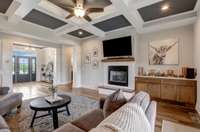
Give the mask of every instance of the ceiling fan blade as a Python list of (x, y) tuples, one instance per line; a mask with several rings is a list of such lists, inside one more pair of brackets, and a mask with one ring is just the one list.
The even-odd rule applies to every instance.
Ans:
[(86, 12), (91, 13), (95, 13), (96, 11), (96, 13), (100, 12), (104, 12), (104, 9), (102, 8), (90, 8), (86, 10), (88, 11)]
[(75, 5), (77, 3), (76, 0), (71, 0)]
[(89, 22), (93, 20), (87, 15), (85, 15), (84, 17), (88, 22), (89, 20)]
[(69, 19), (73, 17), (74, 15), (75, 14), (70, 14), (64, 19)]
[(66, 6), (61, 5), (59, 6), (70, 13), (73, 13), (74, 12), (74, 8), (70, 7), (66, 7)]

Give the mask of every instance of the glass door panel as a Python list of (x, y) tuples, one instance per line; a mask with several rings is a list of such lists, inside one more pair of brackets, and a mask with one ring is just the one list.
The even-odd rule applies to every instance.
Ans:
[(30, 81), (30, 74), (29, 76), (30, 72), (30, 68), (29, 59), (28, 57), (17, 57), (17, 72), (16, 70), (17, 78), (17, 82), (26, 82)]
[(31, 59), (31, 81), (36, 81), (36, 59), (37, 58), (33, 57)]

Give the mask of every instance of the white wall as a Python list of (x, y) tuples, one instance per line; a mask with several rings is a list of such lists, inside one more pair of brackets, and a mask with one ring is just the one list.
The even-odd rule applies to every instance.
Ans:
[[(102, 41), (96, 38), (92, 39), (90, 39), (84, 42), (81, 46), (82, 55), (81, 58), (82, 62), (81, 63), (81, 71), (82, 75), (81, 77), (82, 87), (89, 88), (96, 88), (100, 85), (103, 85), (104, 82), (103, 77), (103, 64), (101, 63), (102, 55), (103, 57), (102, 50)], [(92, 51), (96, 48), (100, 49), (99, 50), (99, 54), (97, 58), (99, 61), (99, 67), (95, 69), (92, 66), (92, 64), (85, 64), (85, 58), (84, 58), (88, 53), (92, 54)]]
[(72, 72), (71, 74), (72, 70), (72, 60), (71, 62), (73, 52), (73, 48), (71, 47), (67, 47), (63, 46), (62, 49), (62, 54), (61, 58), (62, 62), (61, 66), (62, 68), (61, 67), (62, 71), (61, 78), (61, 83), (63, 84), (67, 84), (71, 83), (72, 79), (71, 76)]
[[(108, 34), (107, 34), (105, 38), (98, 38), (96, 37), (83, 41), (81, 45), (81, 82), (81, 86), (86, 88), (97, 89), (98, 86), (100, 86), (104, 85), (104, 65), (101, 61), (103, 58), (103, 52), (102, 41), (105, 40), (111, 39), (118, 38), (126, 36), (132, 36), (132, 48), (133, 56), (135, 56), (135, 52), (134, 48), (135, 48), (136, 37), (135, 37), (136, 35), (133, 29), (129, 30), (125, 31), (127, 32), (112, 32)], [(99, 52), (99, 53), (97, 58), (95, 57), (90, 57), (93, 59), (98, 59), (99, 61), (99, 67), (97, 68), (96, 69), (92, 67), (92, 64), (87, 64), (85, 64), (85, 58), (84, 58), (88, 53), (92, 53), (93, 50), (97, 48)], [(91, 63), (92, 63), (92, 59), (91, 61)]]
[(81, 69), (82, 65), (81, 64), (81, 58), (82, 54), (81, 47), (80, 45), (77, 45), (73, 47), (73, 56), (72, 61), (73, 59), (73, 65), (72, 63), (73, 67), (73, 88), (80, 88), (81, 86), (81, 74), (82, 76)]
[[(109, 39), (116, 38), (124, 36), (131, 35), (133, 36), (133, 54), (136, 60), (135, 63), (136, 73), (137, 75), (137, 72), (138, 66), (142, 66), (146, 69), (158, 69), (162, 70), (171, 69), (177, 69), (183, 66), (189, 66), (194, 67), (193, 50), (193, 25), (188, 25), (190, 26), (186, 26), (172, 29), (149, 33), (143, 34), (137, 34), (133, 31), (135, 30), (130, 30), (126, 33), (119, 33), (121, 32), (116, 33), (112, 33), (107, 35), (106, 38), (101, 39), (99, 38), (92, 38), (84, 41), (81, 45), (81, 52), (82, 57), (81, 66), (81, 83), (82, 87), (91, 88), (95, 88), (103, 84), (103, 65), (101, 62), (102, 56), (103, 58), (102, 44), (102, 40), (105, 39)], [(148, 64), (148, 45), (150, 41), (168, 39), (170, 38), (178, 38), (179, 40), (179, 65), (173, 65), (153, 66)], [(99, 48), (99, 57), (98, 57), (100, 64), (99, 63), (99, 68), (95, 69), (93, 69), (91, 64), (88, 64), (90, 65), (84, 63), (84, 58), (87, 53), (91, 52), (95, 48)]]
[[(156, 32), (149, 33), (145, 34), (139, 35), (139, 42), (135, 45), (137, 45), (137, 53), (136, 62), (138, 66), (141, 66), (145, 68), (145, 70), (152, 69), (158, 69), (162, 70), (171, 69), (177, 69), (183, 66), (187, 66), (192, 67), (194, 66), (193, 53), (193, 25), (188, 25), (190, 26), (186, 26), (172, 29), (168, 30), (164, 30)], [(179, 40), (179, 65), (163, 65), (161, 66), (149, 65), (148, 56), (148, 52), (149, 42), (153, 41), (169, 39), (170, 38), (178, 38)]]
[(199, 113), (200, 113), (200, 17), (199, 17), (195, 25), (194, 26), (194, 58), (195, 66), (197, 69), (197, 105), (196, 107)]
[[(12, 41), (6, 40), (2, 40), (2, 63), (1, 61), (2, 66), (0, 67), (2, 67), (1, 72), (2, 76), (1, 74), (2, 78), (2, 86), (7, 86), (11, 88), (12, 88), (13, 84), (12, 86)], [(11, 90), (12, 92), (12, 89)]]

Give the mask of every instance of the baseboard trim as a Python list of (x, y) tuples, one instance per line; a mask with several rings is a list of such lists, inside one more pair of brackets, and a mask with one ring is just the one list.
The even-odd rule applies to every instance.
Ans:
[(98, 90), (98, 87), (86, 85), (83, 85), (79, 88), (82, 88), (94, 90)]
[(68, 82), (64, 82), (56, 84), (58, 85), (67, 85), (72, 84), (72, 81)]

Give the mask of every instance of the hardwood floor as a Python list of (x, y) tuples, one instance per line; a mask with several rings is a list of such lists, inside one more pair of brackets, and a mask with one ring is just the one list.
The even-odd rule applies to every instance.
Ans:
[[(170, 104), (162, 102), (160, 102), (158, 103), (157, 112), (156, 131), (157, 132), (161, 132), (162, 125), (162, 121), (165, 120), (166, 120), (191, 126), (192, 127), (199, 128), (200, 130), (200, 118), (197, 112), (192, 110), (186, 109), (182, 107), (175, 105)], [(14, 87), (14, 92), (22, 92), (24, 95), (23, 100), (24, 98), (24, 100), (47, 95), (49, 94), (48, 88), (49, 84), (45, 83), (37, 82), (30, 82), (32, 83), (15, 84)], [(96, 90), (92, 90), (83, 88), (76, 88), (72, 89), (72, 85), (71, 84), (69, 85), (64, 85), (58, 86), (58, 92), (70, 92), (74, 94), (75, 95), (87, 96), (87, 97), (98, 100), (101, 97)]]

